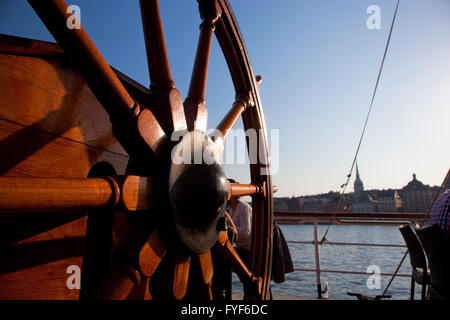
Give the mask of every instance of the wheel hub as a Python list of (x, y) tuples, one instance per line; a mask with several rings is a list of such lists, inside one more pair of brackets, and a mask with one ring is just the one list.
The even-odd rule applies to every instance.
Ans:
[(217, 229), (217, 224), (224, 215), (228, 191), (228, 186), (221, 161), (221, 155), (217, 147), (207, 134), (201, 131), (192, 131), (183, 136), (182, 140), (174, 148), (172, 152), (172, 161), (169, 178), (169, 199), (173, 221), (177, 232), (184, 244), (191, 250), (197, 253), (207, 252), (217, 240), (219, 233)]

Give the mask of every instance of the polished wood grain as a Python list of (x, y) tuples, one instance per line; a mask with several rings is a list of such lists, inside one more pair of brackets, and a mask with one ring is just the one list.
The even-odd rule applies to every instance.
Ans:
[[(127, 156), (111, 152), (94, 147), (86, 146), (85, 144), (57, 137), (47, 133), (0, 119), (0, 149), (4, 152), (8, 154), (8, 157), (0, 157), (0, 174), (13, 177), (22, 176), (49, 177), (66, 178), (64, 177), (82, 178), (86, 177), (94, 164), (103, 161), (107, 161), (114, 165), (118, 173), (125, 172), (126, 165), (129, 159)], [(22, 148), (16, 148), (19, 144)]]
[(59, 211), (70, 210), (74, 211), (82, 209), (113, 207), (118, 204), (120, 200), (124, 208), (129, 211), (135, 211), (147, 209), (151, 208), (153, 187), (153, 181), (150, 177), (128, 176), (122, 176), (115, 179), (111, 177), (97, 178), (52, 178), (18, 177), (0, 177), (0, 213), (5, 212), (20, 212)]
[[(17, 242), (12, 245), (3, 246), (0, 268), (0, 299), (24, 299), (28, 300), (69, 299), (78, 299), (79, 290), (75, 289), (69, 290), (66, 283), (70, 274), (67, 273), (67, 268), (72, 265), (81, 267), (86, 227), (86, 216), (52, 228), (45, 232), (39, 233)], [(9, 221), (2, 220), (3, 225)]]
[[(14, 131), (29, 130), (32, 137), (35, 128), (38, 133), (47, 134), (47, 140), (57, 140), (66, 139), (64, 143), (77, 142), (82, 144), (81, 148), (88, 146), (94, 148), (99, 148), (113, 152), (128, 159), (127, 154), (114, 137), (108, 115), (103, 109), (80, 75), (67, 68), (60, 62), (55, 60), (9, 54), (0, 54), (0, 84), (2, 91), (0, 102), (0, 120), (6, 130)], [(2, 138), (2, 146), (9, 149), (21, 137), (14, 135), (10, 136), (4, 133)], [(36, 140), (34, 148), (38, 149), (43, 145)], [(16, 148), (9, 160), (22, 150)], [(17, 136), (16, 141), (9, 142), (6, 137), (12, 139)], [(20, 145), (27, 144), (23, 140)]]
[[(38, 58), (43, 58), (47, 61), (59, 62), (74, 73), (78, 74), (78, 71), (69, 58), (63, 51), (57, 43), (30, 39), (13, 36), (12, 35), (0, 34), (0, 53), (13, 55), (26, 56)], [(112, 66), (110, 66), (125, 88), (128, 91), (135, 101), (145, 101), (149, 93), (148, 89)]]
[[(70, 210), (76, 210), (109, 206), (113, 206), (117, 204), (120, 198), (120, 192), (119, 187), (113, 179), (95, 178), (82, 179), (70, 178), (39, 178), (17, 177), (0, 177), (0, 212), (22, 211), (23, 212), (31, 211)], [(138, 197), (133, 195), (129, 194), (134, 198)]]

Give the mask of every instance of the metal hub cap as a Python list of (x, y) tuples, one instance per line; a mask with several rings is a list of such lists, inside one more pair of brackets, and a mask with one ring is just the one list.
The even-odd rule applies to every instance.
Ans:
[(193, 131), (184, 135), (180, 143), (173, 148), (169, 180), (169, 197), (173, 221), (180, 238), (189, 249), (197, 253), (207, 252), (217, 240), (219, 232), (216, 227), (219, 220), (224, 214), (228, 190), (227, 180), (221, 162), (221, 155), (217, 147), (207, 134), (201, 131)]

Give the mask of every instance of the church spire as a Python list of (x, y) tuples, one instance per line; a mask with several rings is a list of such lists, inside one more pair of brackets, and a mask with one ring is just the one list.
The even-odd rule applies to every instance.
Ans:
[(356, 161), (356, 179), (360, 179), (358, 165)]
[(356, 163), (356, 178), (354, 184), (354, 191), (355, 193), (364, 191), (364, 188), (362, 180), (360, 179), (359, 170), (357, 162)]

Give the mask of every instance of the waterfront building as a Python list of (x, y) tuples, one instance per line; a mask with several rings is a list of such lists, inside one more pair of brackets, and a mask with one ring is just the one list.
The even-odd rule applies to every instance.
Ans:
[(403, 201), (403, 212), (412, 213), (422, 213), (427, 212), (432, 200), (432, 188), (428, 185), (423, 184), (422, 182), (418, 180), (414, 172), (413, 178), (407, 185), (400, 190), (400, 195)]
[(301, 200), (297, 197), (293, 197), (288, 200), (288, 211), (300, 211), (301, 209)]
[(288, 200), (289, 198), (282, 197), (284, 198), (278, 198), (274, 197), (273, 208), (274, 206), (274, 211), (289, 211), (288, 202)]
[(325, 212), (352, 212), (352, 205), (351, 198), (344, 194), (341, 200), (341, 195), (338, 193), (333, 193), (335, 194), (330, 193), (330, 197), (328, 202), (326, 203), (325, 208)]
[(403, 202), (397, 190), (392, 190), (391, 189), (387, 190), (377, 191), (378, 211), (381, 212), (399, 212), (402, 210)]
[(301, 199), (300, 202), (301, 206), (301, 210), (299, 211), (308, 212), (323, 212), (327, 201), (326, 199), (322, 199), (317, 197), (313, 198), (307, 199)]
[(377, 200), (374, 199), (371, 195), (366, 192), (361, 192), (353, 194), (352, 205), (352, 210), (353, 212), (364, 213), (372, 213), (377, 211)]

